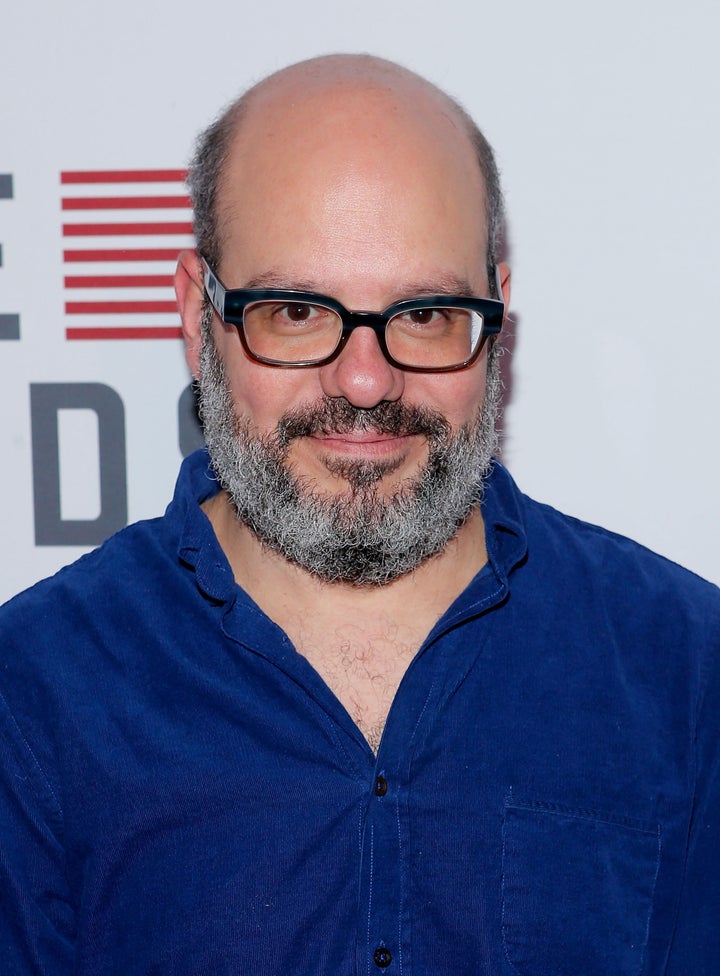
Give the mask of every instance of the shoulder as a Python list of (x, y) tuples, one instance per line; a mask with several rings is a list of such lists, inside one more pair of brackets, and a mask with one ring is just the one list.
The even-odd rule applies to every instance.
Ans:
[(26, 770), (41, 769), (57, 791), (62, 758), (71, 754), (105, 715), (122, 714), (127, 702), (138, 699), (146, 685), (157, 683), (156, 672), (164, 667), (163, 646), (178, 647), (185, 626), (182, 609), (193, 597), (193, 574), (184, 570), (178, 554), (177, 541), (163, 518), (129, 526), (90, 553), (10, 600), (0, 611), (0, 735), (22, 758)]
[(525, 573), (517, 575), (518, 588), (527, 593), (534, 606), (555, 618), (567, 632), (591, 645), (600, 644), (609, 652), (617, 654), (624, 661), (645, 662), (647, 681), (659, 680), (679, 694), (679, 686), (688, 681), (699, 695), (711, 673), (720, 674), (720, 588), (663, 556), (622, 535), (566, 515), (545, 504), (522, 497), (527, 537), (527, 563)]
[(201, 548), (209, 535), (205, 518), (200, 507), (201, 500), (218, 489), (209, 472), (205, 451), (198, 451), (186, 458), (180, 471), (173, 499), (163, 516), (134, 523), (118, 532), (96, 549), (15, 597), (0, 609), (0, 649), (10, 633), (24, 627), (34, 631), (52, 621), (55, 629), (64, 626), (79, 630), (79, 621), (85, 618), (122, 613), (129, 615), (132, 604), (149, 602), (157, 591), (168, 593), (184, 575), (179, 570), (183, 562), (183, 548)]
[(160, 633), (167, 622), (178, 616), (178, 607), (190, 602), (193, 586), (192, 574), (185, 571), (178, 554), (177, 542), (163, 518), (133, 524), (110, 538), (101, 546), (10, 600), (0, 610), (0, 695), (5, 688), (12, 699), (26, 698), (26, 685), (36, 688), (36, 698), (43, 692), (52, 700), (74, 687), (101, 681), (101, 673), (130, 667), (130, 659), (142, 655), (151, 645), (154, 632)]
[(567, 572), (579, 571), (594, 579), (596, 584), (618, 591), (628, 586), (636, 587), (636, 594), (655, 591), (659, 593), (665, 591), (693, 599), (707, 600), (711, 604), (720, 602), (720, 590), (713, 584), (662, 555), (627, 537), (605, 528), (562, 513), (551, 506), (521, 495), (528, 537), (528, 546), (538, 561), (550, 561), (557, 566), (567, 565)]
[(511, 600), (525, 619), (552, 621), (560, 633), (593, 643), (592, 635), (651, 656), (662, 654), (687, 662), (687, 649), (698, 664), (720, 653), (720, 590), (713, 584), (629, 538), (565, 514), (520, 492), (503, 466), (496, 467), (487, 514), (490, 520), (490, 540), (502, 560), (503, 535), (511, 535), (516, 554), (513, 565), (506, 565)]
[(548, 504), (537, 501), (522, 492), (504, 467), (496, 462), (488, 483), (482, 509), (487, 529), (502, 561), (502, 536), (509, 535), (514, 537), (513, 545), (504, 547), (516, 561), (520, 552), (525, 562), (534, 564), (537, 572), (542, 567), (552, 581), (580, 573), (580, 578), (591, 578), (597, 586), (618, 589), (630, 582), (641, 587), (664, 587), (716, 603), (720, 598), (718, 587), (643, 545), (615, 532), (564, 513)]
[(149, 579), (168, 559), (167, 549), (163, 544), (163, 530), (161, 518), (150, 521), (137, 523), (118, 532), (96, 549), (14, 597), (0, 609), (0, 634), (5, 640), (9, 632), (19, 628), (34, 630), (41, 624), (52, 623), (55, 630), (65, 622), (75, 620), (86, 611), (91, 614), (100, 613), (116, 600), (121, 591), (124, 601), (147, 588)]

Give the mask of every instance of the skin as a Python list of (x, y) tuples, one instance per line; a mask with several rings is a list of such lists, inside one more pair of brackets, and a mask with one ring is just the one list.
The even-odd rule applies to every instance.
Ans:
[[(270, 77), (256, 89), (232, 146), (221, 186), (222, 260), (217, 272), (227, 287), (282, 287), (322, 292), (357, 310), (381, 310), (395, 301), (425, 294), (487, 295), (484, 187), (472, 147), (459, 119), (440, 93), (409, 72), (376, 59), (340, 56), (302, 63)], [(445, 551), (389, 585), (361, 590), (349, 584), (323, 584), (263, 546), (237, 518), (222, 491), (205, 508), (238, 580), (314, 664), (374, 745), (402, 673), (436, 620), (485, 562), (484, 531), (479, 511), (471, 516)], [(338, 358), (316, 369), (275, 369), (253, 363), (245, 355), (235, 328), (214, 317), (212, 328), (225, 368), (237, 413), (263, 434), (272, 431), (285, 410), (326, 397), (343, 397), (360, 408), (398, 399), (439, 410), (455, 429), (474, 420), (484, 400), (485, 353), (467, 370), (446, 374), (417, 374), (396, 369), (385, 361), (372, 330), (357, 329)], [(328, 495), (348, 489), (333, 462), (342, 459), (383, 460), (389, 465), (378, 489), (390, 494), (403, 480), (415, 477), (428, 458), (423, 436), (395, 437), (367, 432), (306, 437), (293, 442), (288, 457), (295, 471)], [(203, 287), (197, 256), (190, 251), (181, 256), (175, 281), (190, 367), (198, 375)], [(509, 300), (509, 271), (501, 267), (504, 299)], [(361, 648), (348, 665), (348, 646)]]

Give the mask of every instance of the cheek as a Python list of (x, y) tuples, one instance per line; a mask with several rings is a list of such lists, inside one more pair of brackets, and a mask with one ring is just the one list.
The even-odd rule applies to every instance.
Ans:
[(441, 374), (413, 374), (421, 383), (413, 384), (408, 381), (404, 399), (409, 403), (425, 406), (440, 412), (455, 430), (475, 420), (484, 403), (485, 391), (486, 362), (484, 355), (481, 360), (473, 365), (470, 369), (462, 372)]
[(225, 370), (236, 414), (240, 418), (248, 421), (255, 431), (261, 434), (273, 432), (284, 413), (302, 403), (316, 403), (322, 394), (316, 370), (277, 369), (254, 363), (245, 356), (241, 348), (224, 357)]

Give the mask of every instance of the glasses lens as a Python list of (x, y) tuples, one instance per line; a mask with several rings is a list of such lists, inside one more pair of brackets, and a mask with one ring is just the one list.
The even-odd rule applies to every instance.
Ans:
[(407, 366), (440, 369), (463, 364), (472, 358), (481, 340), (483, 331), (483, 315), (465, 307), (438, 307), (420, 307), (400, 312), (388, 322), (386, 333), (388, 352), (399, 363)]
[(321, 305), (302, 303), (284, 303), (273, 301), (253, 303), (245, 308), (243, 325), (246, 343), (251, 353), (261, 359), (284, 364), (309, 363), (322, 360), (332, 355), (339, 342), (342, 332), (342, 321), (335, 311)]

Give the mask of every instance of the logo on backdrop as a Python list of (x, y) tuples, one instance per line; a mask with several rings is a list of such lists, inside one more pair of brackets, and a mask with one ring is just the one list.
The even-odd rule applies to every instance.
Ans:
[[(18, 313), (11, 313), (0, 309), (0, 340), (18, 340), (20, 337), (20, 317)], [(14, 197), (13, 182), (13, 174), (5, 173), (0, 173), (0, 201), (5, 200), (12, 200)], [(0, 269), (2, 268), (3, 260), (2, 244), (0, 241)]]
[(190, 201), (184, 185), (186, 171), (181, 169), (148, 169), (141, 170), (64, 171), (60, 177), (62, 187), (65, 335), (67, 340), (140, 339), (176, 339), (181, 337), (173, 288), (173, 274), (179, 251), (193, 246)]
[[(139, 170), (65, 171), (59, 175), (62, 189), (65, 335), (67, 340), (179, 339), (181, 332), (173, 288), (173, 275), (179, 251), (193, 246), (190, 201), (184, 186), (185, 169), (145, 169)], [(127, 523), (128, 505), (125, 405), (119, 392), (102, 382), (43, 382), (30, 384), (35, 539), (37, 546), (96, 545)], [(97, 421), (97, 444), (87, 444), (88, 459), (97, 452), (100, 510), (86, 518), (64, 517), (61, 494), (61, 413), (74, 410), (94, 413)], [(180, 396), (177, 413), (179, 447), (184, 456), (204, 442), (195, 411), (192, 389), (188, 386)], [(0, 197), (12, 197), (12, 183), (0, 176)], [(0, 314), (0, 339), (2, 335), (4, 318)]]

